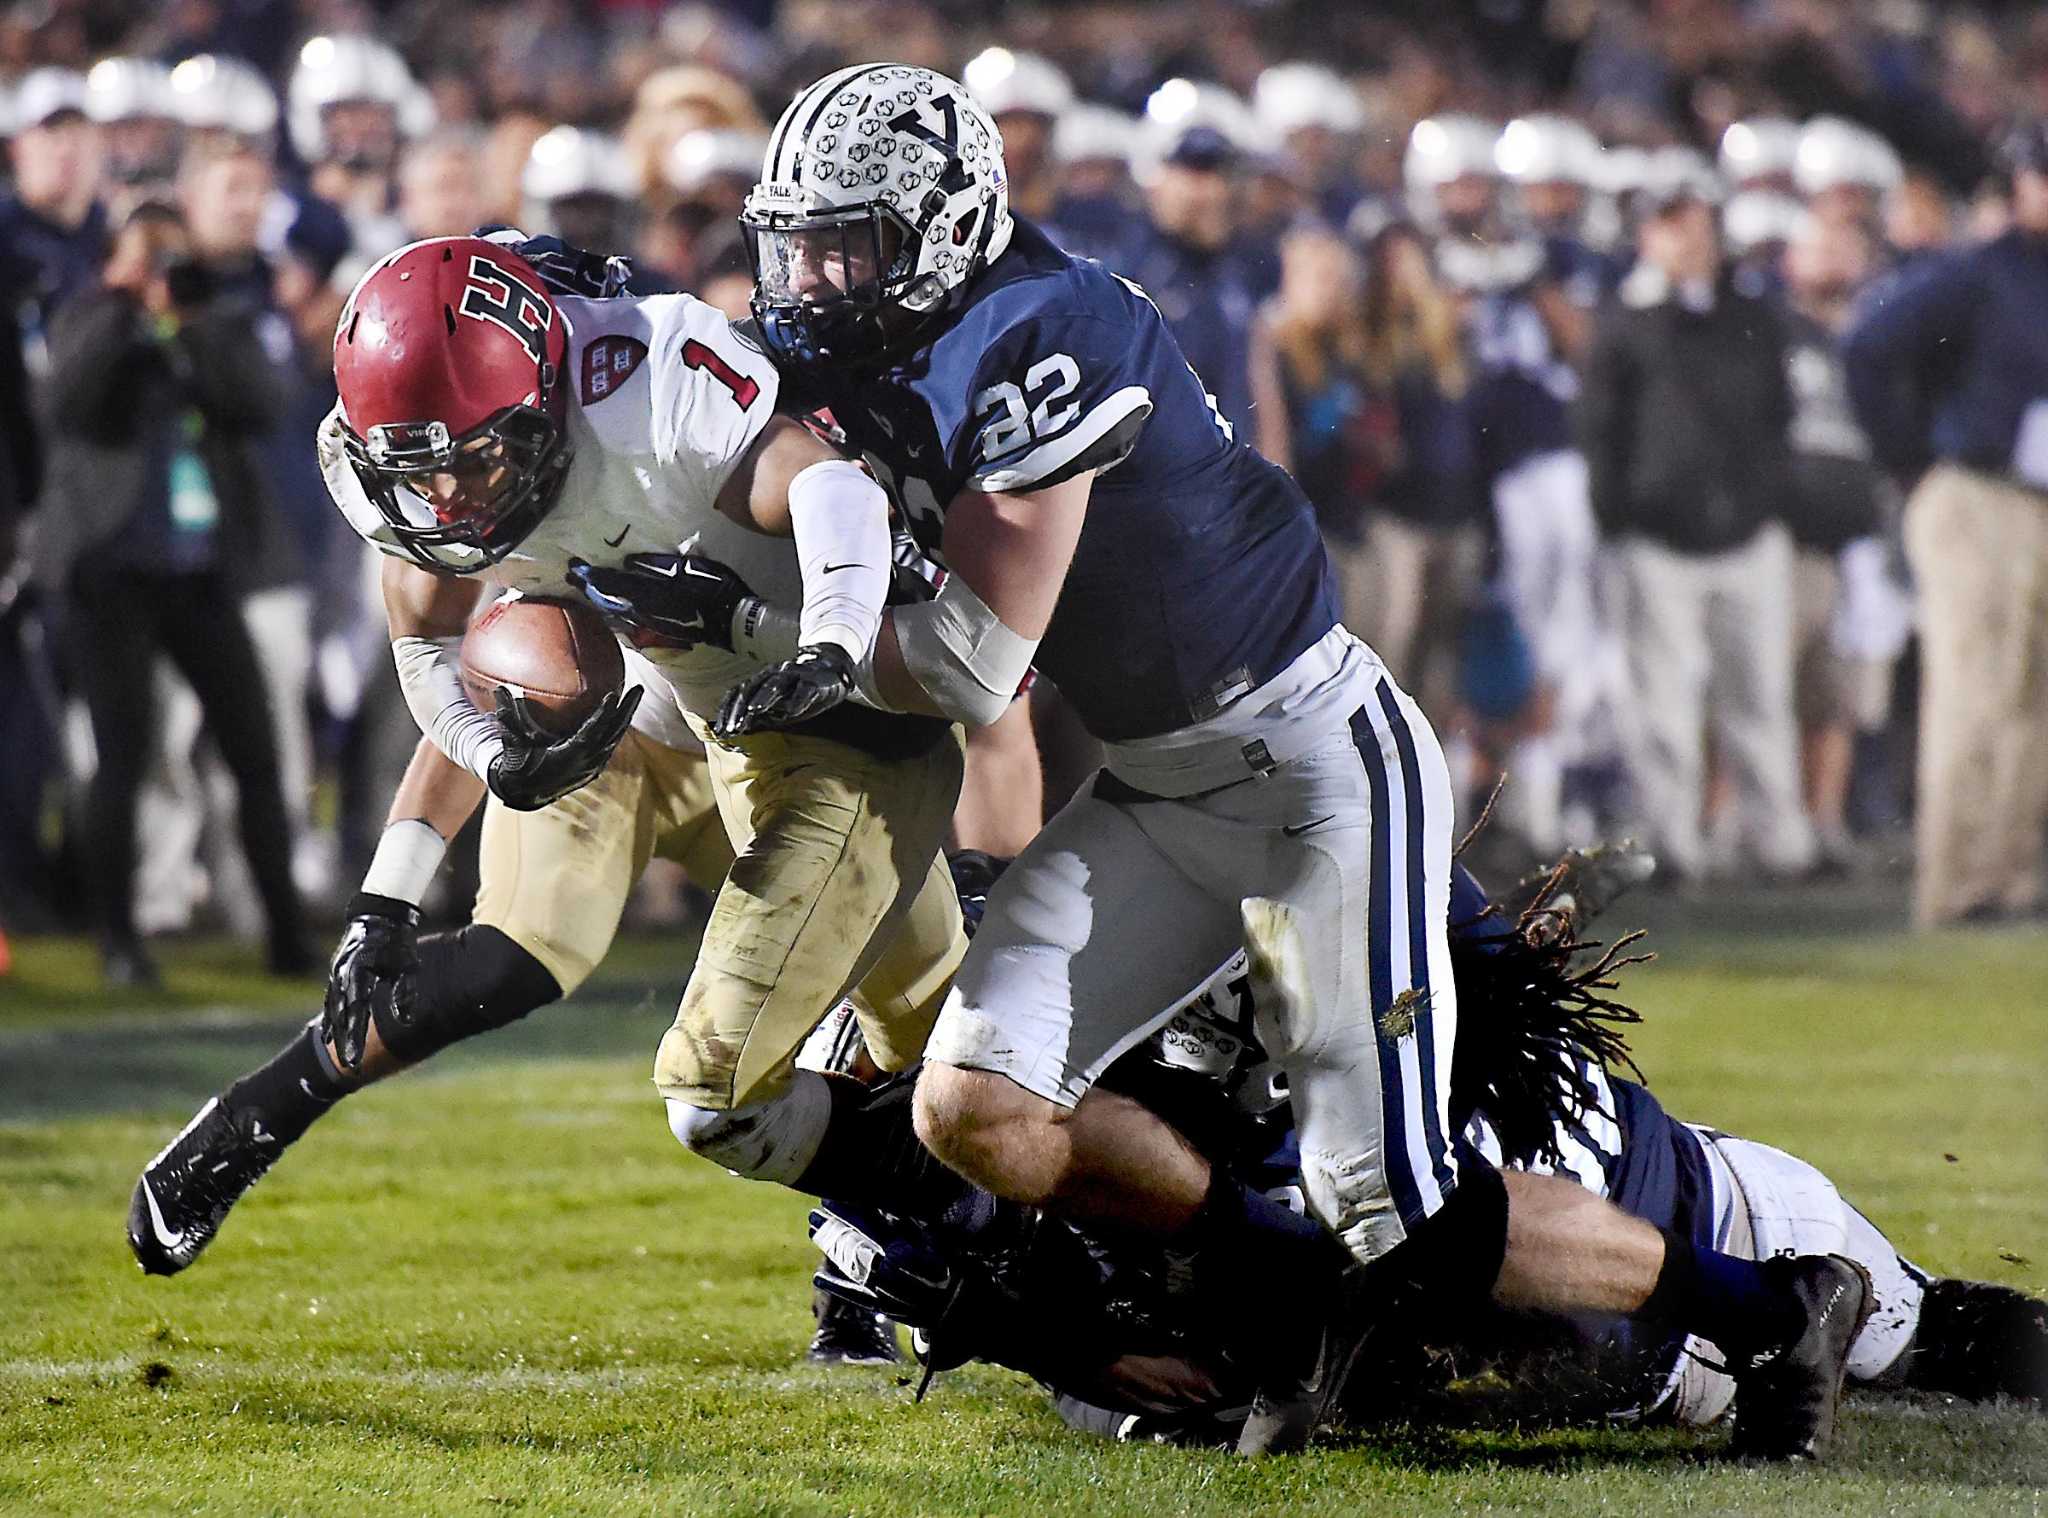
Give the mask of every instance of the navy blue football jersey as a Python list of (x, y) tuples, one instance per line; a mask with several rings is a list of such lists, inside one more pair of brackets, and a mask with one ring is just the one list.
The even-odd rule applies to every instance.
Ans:
[(1276, 675), (1336, 624), (1329, 564), (1308, 501), (1287, 474), (1233, 435), (1143, 289), (1065, 251), (1020, 219), (1008, 250), (977, 283), (963, 309), (926, 343), (888, 369), (809, 370), (791, 377), (804, 405), (825, 407), (878, 473), (927, 552), (939, 557), (946, 505), (964, 491), (1029, 492), (1096, 470), (1078, 550), (1036, 661), (1099, 739), (1124, 741), (1184, 728)]

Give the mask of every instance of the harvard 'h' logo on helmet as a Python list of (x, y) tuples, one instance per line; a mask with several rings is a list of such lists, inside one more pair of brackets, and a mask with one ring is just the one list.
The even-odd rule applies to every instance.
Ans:
[(555, 503), (570, 458), (562, 437), (566, 324), (533, 268), (508, 248), (477, 238), (442, 238), (408, 245), (379, 262), (359, 283), (341, 314), (335, 341), (335, 371), (351, 464), (399, 543), (427, 567), (466, 574), (500, 561), (527, 536)]

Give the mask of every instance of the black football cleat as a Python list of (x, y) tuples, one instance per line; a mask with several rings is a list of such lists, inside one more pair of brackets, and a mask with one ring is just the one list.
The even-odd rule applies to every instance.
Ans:
[(1927, 1285), (1905, 1372), (1906, 1385), (1975, 1401), (2007, 1397), (2039, 1404), (2048, 1402), (2048, 1304), (2016, 1289), (1993, 1283), (1940, 1277)]
[(168, 1276), (185, 1269), (212, 1240), (232, 1207), (268, 1170), (285, 1148), (264, 1126), (258, 1111), (228, 1109), (218, 1097), (210, 1099), (187, 1126), (146, 1166), (133, 1192), (127, 1225), (128, 1243), (145, 1273)]
[(1236, 1441), (1237, 1454), (1255, 1458), (1296, 1453), (1305, 1448), (1317, 1428), (1335, 1416), (1376, 1318), (1365, 1306), (1364, 1272), (1348, 1268), (1334, 1292), (1334, 1305), (1297, 1355), (1294, 1368), (1270, 1368), (1261, 1380)]
[(813, 1364), (843, 1366), (873, 1366), (899, 1363), (901, 1357), (894, 1324), (874, 1308), (842, 1296), (821, 1286), (813, 1287), (813, 1312), (818, 1326), (805, 1357)]
[(1825, 1457), (1833, 1438), (1850, 1347), (1874, 1308), (1871, 1279), (1861, 1265), (1840, 1255), (1812, 1255), (1766, 1260), (1763, 1267), (1805, 1309), (1806, 1323), (1796, 1338), (1730, 1366), (1736, 1385), (1736, 1423), (1731, 1452), (1738, 1457), (1774, 1461), (1816, 1461)]

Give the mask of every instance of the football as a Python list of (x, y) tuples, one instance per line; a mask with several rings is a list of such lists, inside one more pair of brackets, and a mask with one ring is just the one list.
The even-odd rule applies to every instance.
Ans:
[(471, 623), (461, 648), (461, 671), (466, 690), (481, 711), (496, 711), (496, 690), (503, 685), (526, 697), (546, 729), (557, 734), (571, 731), (603, 697), (617, 690), (624, 681), (624, 659), (615, 637), (595, 611), (581, 604), (530, 597), (507, 598), (495, 602)]

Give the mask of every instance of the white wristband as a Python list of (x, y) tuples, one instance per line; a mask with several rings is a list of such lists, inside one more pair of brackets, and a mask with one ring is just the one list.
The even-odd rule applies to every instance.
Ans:
[(400, 900), (418, 907), (447, 850), (447, 841), (429, 824), (420, 819), (407, 819), (389, 824), (383, 832), (362, 884), (362, 892)]

